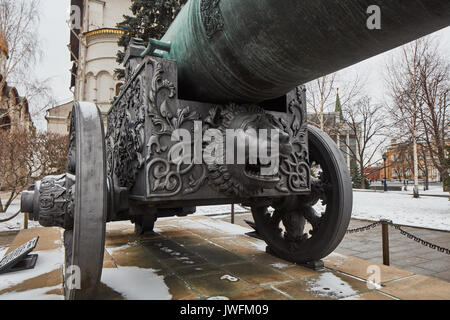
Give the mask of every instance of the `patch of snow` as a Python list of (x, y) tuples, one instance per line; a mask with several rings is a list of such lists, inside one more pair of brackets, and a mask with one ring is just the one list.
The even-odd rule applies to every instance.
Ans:
[(361, 296), (362, 295), (357, 295), (353, 296), (347, 297), (340, 299), (343, 300), (356, 301), (363, 300)]
[(397, 224), (415, 227), (422, 227), (447, 231), (450, 231), (450, 202), (447, 198), (429, 197), (421, 197), (416, 199), (405, 193), (400, 193), (388, 192), (384, 193), (380, 192), (363, 192), (355, 191), (353, 194), (353, 209), (352, 218), (374, 221), (378, 221), (381, 219), (388, 219)]
[[(224, 214), (228, 215), (231, 214), (231, 205), (215, 205), (213, 206), (200, 206), (196, 208), (196, 212), (193, 216), (202, 215), (213, 215)], [(235, 213), (244, 213), (249, 212), (248, 210), (244, 208), (239, 205), (235, 205)]]
[(251, 245), (258, 249), (259, 250), (265, 252), (266, 250), (267, 244), (262, 240), (257, 240), (255, 241), (249, 241)]
[(129, 226), (134, 227), (134, 224), (130, 222), (132, 221), (127, 220), (121, 221), (109, 222), (107, 223), (107, 227), (110, 226), (116, 226), (131, 227)]
[[(423, 183), (419, 183), (419, 195), (434, 196), (449, 196), (450, 194), (449, 192), (447, 192), (443, 191), (443, 186), (441, 185), (434, 185), (434, 184), (429, 186), (429, 190), (424, 191), (423, 188)], [(409, 190), (405, 191), (404, 190), (404, 185), (397, 182), (396, 183), (390, 182), (388, 180), (388, 185), (402, 186), (402, 191), (389, 191), (389, 193), (394, 193), (408, 195), (413, 195), (413, 189), (414, 185), (413, 184), (409, 184), (407, 188)], [(380, 193), (384, 192), (382, 190), (362, 189), (354, 189), (355, 191), (362, 192), (376, 192)], [(382, 184), (378, 183), (377, 186), (382, 186)]]
[(351, 296), (358, 294), (349, 284), (341, 279), (341, 278), (330, 272), (323, 272), (318, 278), (314, 279), (308, 281), (308, 285), (311, 286), (309, 290), (319, 296), (329, 297), (334, 298), (341, 298)]
[(0, 276), (0, 290), (12, 287), (21, 283), (25, 281), (42, 275), (51, 272), (60, 268), (64, 263), (64, 251), (61, 247), (57, 249), (48, 251), (41, 251), (33, 252), (33, 254), (38, 254), (38, 258), (34, 269), (24, 270), (1, 275)]
[(161, 251), (166, 253), (175, 258), (176, 260), (180, 261), (184, 264), (189, 264), (191, 265), (196, 263), (193, 261), (188, 257), (184, 256), (179, 252), (173, 250), (167, 247), (165, 247), (160, 243), (155, 244), (158, 246)]
[(35, 289), (19, 292), (9, 292), (1, 295), (1, 300), (64, 300), (64, 295), (48, 294), (45, 293), (58, 289), (62, 288), (59, 286), (55, 286), (53, 287), (47, 287)]
[(223, 221), (204, 219), (206, 220), (199, 220), (198, 222), (210, 228), (219, 230), (222, 232), (227, 233), (233, 235), (243, 235), (247, 233), (252, 231), (252, 229), (247, 228), (237, 225), (229, 223)]
[(230, 216), (230, 214), (225, 214), (223, 215), (218, 215), (210, 216), (210, 218), (215, 219), (222, 219), (229, 218)]
[(219, 279), (222, 280), (227, 280), (231, 282), (235, 282), (239, 281), (239, 279), (235, 277), (228, 275), (224, 275)]
[(336, 257), (344, 259), (348, 257), (342, 254), (340, 254), (336, 252), (333, 252), (328, 256), (332, 257)]
[(213, 296), (206, 299), (207, 300), (231, 300), (227, 297), (223, 296)]
[[(20, 213), (18, 216), (13, 219), (3, 223), (0, 223), (0, 232), (11, 231), (17, 231), (23, 229), (24, 219), (24, 214)], [(14, 200), (8, 208), (6, 212), (0, 215), (0, 219), (4, 219), (14, 215), (20, 208), (20, 200)], [(41, 227), (39, 223), (35, 221), (29, 220), (28, 223), (28, 228), (36, 228)]]
[(116, 268), (109, 268), (103, 269), (101, 282), (122, 295), (125, 299), (132, 300), (171, 300), (173, 296), (169, 293), (169, 289), (164, 281), (164, 277), (156, 274), (157, 270), (134, 267), (120, 267)]
[(8, 248), (6, 247), (0, 247), (0, 261), (2, 260), (5, 253), (7, 252)]
[(288, 264), (280, 263), (275, 263), (270, 265), (273, 267), (279, 269), (284, 269), (290, 266)]
[(111, 247), (105, 248), (110, 255), (117, 251), (121, 251), (129, 248), (137, 244), (137, 242), (132, 242), (134, 243), (128, 243), (124, 245), (116, 247)]
[(368, 280), (367, 283), (367, 287), (372, 290), (373, 289), (375, 289), (380, 290), (382, 287), (383, 286), (379, 283), (375, 282), (371, 280)]

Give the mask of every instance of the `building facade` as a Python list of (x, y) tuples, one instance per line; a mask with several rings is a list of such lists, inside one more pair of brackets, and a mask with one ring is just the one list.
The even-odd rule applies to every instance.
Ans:
[(45, 118), (47, 121), (47, 131), (53, 133), (62, 134), (60, 135), (65, 135), (69, 134), (70, 126), (70, 117), (74, 101), (70, 101), (65, 103), (64, 103), (48, 110), (47, 111)]
[[(398, 143), (394, 138), (391, 143), (386, 152), (386, 175), (387, 179), (401, 181), (414, 179), (414, 174), (413, 147), (412, 143), (406, 142)], [(425, 180), (427, 176), (429, 182), (440, 182), (441, 178), (440, 173), (434, 165), (430, 155), (425, 144), (419, 143), (418, 146), (418, 166), (419, 170), (417, 178)], [(380, 173), (381, 180), (385, 178), (384, 168)], [(450, 146), (450, 140), (447, 140), (446, 144)]]
[(308, 113), (308, 123), (320, 127), (320, 123), (323, 122), (323, 129), (334, 141), (342, 152), (348, 168), (350, 172), (357, 166), (354, 156), (358, 154), (357, 149), (356, 137), (353, 131), (360, 131), (358, 130), (352, 130), (343, 120), (342, 109), (338, 91), (336, 97), (335, 109), (334, 112), (327, 112), (322, 115), (323, 119), (319, 119), (320, 114)]
[[(74, 93), (74, 100), (92, 102), (98, 105), (106, 122), (106, 115), (111, 106), (111, 102), (122, 84), (115, 76), (115, 69), (120, 68), (115, 58), (119, 48), (117, 43), (122, 34), (121, 30), (117, 29), (116, 25), (123, 20), (123, 15), (131, 14), (129, 9), (131, 5), (131, 0), (71, 0), (72, 14), (80, 13), (82, 18), (73, 20), (69, 48), (72, 65), (70, 86)], [(48, 131), (56, 130), (60, 133), (64, 133), (66, 126), (61, 124), (61, 120), (65, 117), (67, 124), (70, 120), (70, 114), (71, 108), (65, 103), (50, 110), (47, 114)]]
[(0, 130), (7, 130), (24, 129), (30, 132), (34, 132), (35, 128), (32, 122), (27, 99), (20, 96), (18, 90), (14, 87), (9, 86), (6, 80), (6, 68), (8, 57), (8, 45), (3, 34), (0, 33)]

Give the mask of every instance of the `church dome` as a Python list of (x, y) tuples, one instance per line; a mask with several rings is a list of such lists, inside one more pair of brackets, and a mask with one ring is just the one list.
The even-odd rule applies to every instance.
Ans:
[(2, 32), (0, 32), (0, 51), (4, 53), (6, 55), (8, 55), (8, 44)]

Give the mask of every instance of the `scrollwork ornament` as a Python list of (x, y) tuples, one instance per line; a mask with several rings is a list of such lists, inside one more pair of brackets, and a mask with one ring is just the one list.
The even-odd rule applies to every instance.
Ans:
[(279, 121), (291, 138), (290, 141), (293, 147), (293, 152), (289, 157), (284, 159), (281, 163), (280, 170), (283, 174), (281, 183), (277, 186), (277, 190), (285, 193), (292, 192), (299, 192), (310, 186), (310, 169), (308, 162), (309, 154), (307, 148), (307, 132), (306, 111), (303, 99), (304, 87), (297, 87), (295, 91), (295, 95), (288, 105), (289, 123), (280, 118)]
[[(148, 138), (146, 161), (148, 162), (147, 167), (147, 178), (149, 182), (149, 188), (148, 193), (149, 197), (168, 197), (177, 195), (183, 190), (184, 194), (192, 193), (198, 190), (206, 179), (205, 169), (202, 168), (203, 172), (199, 178), (195, 178), (193, 174), (189, 175), (188, 186), (184, 186), (183, 176), (188, 174), (195, 168), (193, 163), (186, 165), (184, 159), (178, 159), (175, 164), (169, 157), (168, 151), (171, 146), (162, 143), (160, 139), (164, 136), (170, 137), (175, 130), (179, 129), (186, 123), (201, 119), (200, 115), (196, 112), (191, 110), (189, 106), (181, 107), (174, 112), (170, 109), (171, 102), (175, 97), (176, 89), (173, 83), (163, 77), (164, 72), (162, 63), (150, 58), (147, 62), (153, 65), (153, 74), (147, 104), (147, 115), (149, 116), (152, 126), (152, 135)], [(160, 93), (166, 91), (166, 96)], [(161, 101), (160, 97), (166, 97)]]
[(117, 177), (119, 185), (126, 188), (131, 189), (135, 182), (136, 176), (139, 170), (145, 163), (144, 149), (145, 145), (145, 108), (143, 94), (143, 89), (142, 76), (138, 75), (132, 78), (132, 79), (119, 100), (116, 100), (108, 116), (108, 134), (106, 140), (108, 172), (110, 173), (114, 172)]

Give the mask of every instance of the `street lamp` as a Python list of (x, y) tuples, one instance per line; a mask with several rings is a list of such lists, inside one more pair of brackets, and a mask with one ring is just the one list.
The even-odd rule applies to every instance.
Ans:
[(387, 186), (387, 180), (386, 165), (387, 155), (388, 154), (384, 153), (382, 159), (383, 157), (384, 165), (384, 192), (387, 192), (388, 191)]

